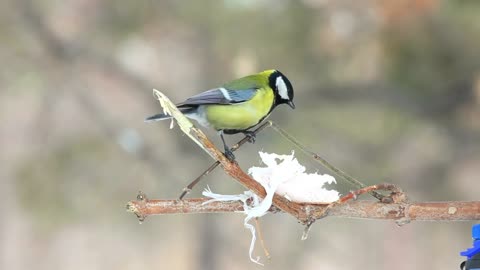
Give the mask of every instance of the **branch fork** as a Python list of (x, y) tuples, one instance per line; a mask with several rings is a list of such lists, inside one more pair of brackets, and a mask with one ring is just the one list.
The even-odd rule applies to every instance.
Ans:
[[(307, 230), (315, 220), (329, 216), (376, 219), (386, 219), (395, 220), (399, 226), (408, 223), (412, 220), (480, 220), (480, 201), (466, 202), (409, 202), (404, 192), (393, 184), (380, 184), (367, 187), (357, 180), (332, 165), (315, 153), (311, 152), (273, 122), (267, 121), (256, 129), (256, 133), (269, 126), (295, 145), (303, 152), (309, 155), (322, 165), (330, 169), (342, 178), (355, 185), (358, 189), (350, 192), (335, 202), (329, 204), (301, 203), (290, 201), (286, 198), (275, 194), (273, 198), (273, 204), (269, 211), (274, 212), (282, 211), (291, 215), (303, 224), (307, 225)], [(185, 189), (181, 196), (182, 199), (192, 187), (204, 176), (220, 165), (228, 175), (253, 192), (261, 198), (265, 197), (266, 193), (262, 185), (253, 179), (240, 168), (237, 163), (229, 161), (215, 146), (200, 129), (196, 128), (175, 106), (165, 95), (154, 89), (154, 94), (156, 95), (165, 111), (173, 116), (179, 125), (182, 131), (186, 134), (215, 160), (217, 161)], [(133, 212), (141, 222), (148, 216), (155, 215), (181, 213), (222, 213), (243, 211), (243, 204), (239, 202), (212, 202), (205, 204), (209, 199), (203, 198), (176, 200), (151, 200), (141, 191), (137, 196), (137, 200), (128, 202), (126, 211)], [(379, 200), (377, 201), (357, 200), (357, 197), (368, 192)], [(249, 137), (245, 137), (231, 149), (236, 150), (247, 141)], [(377, 192), (384, 191), (391, 192), (387, 197)]]

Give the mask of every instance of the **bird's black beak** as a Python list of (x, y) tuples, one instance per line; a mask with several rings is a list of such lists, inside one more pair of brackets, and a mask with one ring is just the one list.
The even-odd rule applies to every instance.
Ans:
[(295, 103), (294, 105), (293, 101), (289, 101), (287, 104), (293, 109), (295, 109)]

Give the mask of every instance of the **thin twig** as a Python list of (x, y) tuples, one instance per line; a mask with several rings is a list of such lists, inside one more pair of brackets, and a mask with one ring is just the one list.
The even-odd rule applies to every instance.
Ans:
[[(367, 186), (361, 182), (340, 169), (336, 167), (326, 160), (317, 154), (311, 151), (291, 135), (274, 123), (274, 122), (270, 121), (272, 128), (306, 154), (312, 157), (312, 158), (323, 166), (335, 173), (338, 176), (342, 178), (353, 185), (355, 188), (360, 189)], [(371, 191), (370, 194), (382, 202), (385, 198), (385, 196), (375, 191)]]
[[(220, 161), (216, 161), (207, 169), (188, 185), (188, 186), (184, 188), (182, 193), (179, 198), (181, 200), (191, 191), (196, 184), (201, 181), (201, 179), (210, 173), (220, 165)], [(249, 141), (249, 138), (250, 137), (246, 136), (243, 138), (232, 147), (231, 150), (233, 152), (240, 148), (242, 145)], [(271, 122), (267, 121), (262, 124), (257, 128), (253, 131), (253, 134), (257, 134), (265, 128), (271, 124)]]
[[(331, 209), (335, 208), (352, 200), (356, 200), (360, 195), (380, 190), (387, 191), (391, 192), (389, 196), (384, 196), (381, 201), (388, 204), (395, 203), (399, 204), (407, 201), (405, 193), (399, 188), (393, 184), (384, 183), (382, 184), (374, 185), (366, 187), (353, 191), (351, 191), (347, 194), (343, 196), (336, 201), (327, 205), (322, 211), (317, 211), (311, 215), (309, 220), (305, 223), (305, 227), (301, 239), (305, 241), (308, 237), (309, 232), (312, 226), (316, 220), (326, 217)], [(410, 220), (406, 218), (395, 221), (400, 225), (403, 225), (410, 222)]]
[[(387, 183), (382, 183), (384, 184), (379, 184), (366, 187), (353, 191), (351, 191), (334, 202), (325, 207), (324, 211), (315, 213), (311, 218), (312, 224), (316, 220), (322, 218), (326, 216), (330, 210), (340, 205), (352, 200), (356, 200), (362, 194), (374, 192), (380, 190), (386, 191), (390, 191), (392, 193), (388, 196), (384, 196), (383, 202), (386, 203), (397, 203), (397, 204), (406, 202), (407, 200), (406, 196), (402, 190), (395, 185)], [(311, 225), (311, 223), (307, 223), (307, 227)]]
[(260, 224), (258, 216), (256, 219), (255, 217), (256, 230), (258, 233), (258, 234), (262, 248), (267, 259), (271, 259), (271, 256), (264, 242), (264, 239)]

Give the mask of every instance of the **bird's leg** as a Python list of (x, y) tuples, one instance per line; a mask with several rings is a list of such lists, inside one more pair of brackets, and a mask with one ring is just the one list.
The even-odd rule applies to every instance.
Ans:
[(248, 141), (253, 144), (254, 142), (255, 144), (256, 138), (256, 133), (254, 131), (250, 131), (246, 130), (247, 131), (242, 131), (243, 134), (247, 137), (248, 137)]
[(225, 157), (231, 161), (231, 162), (235, 161), (235, 157), (233, 153), (227, 145), (223, 136), (223, 131), (220, 131), (220, 136), (222, 140), (224, 147), (224, 153)]

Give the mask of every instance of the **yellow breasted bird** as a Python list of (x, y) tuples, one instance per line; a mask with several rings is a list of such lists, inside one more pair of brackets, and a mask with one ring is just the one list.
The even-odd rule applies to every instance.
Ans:
[[(193, 96), (176, 105), (184, 115), (196, 121), (201, 125), (205, 127), (210, 127), (218, 131), (221, 137), (225, 151), (225, 155), (228, 159), (233, 161), (235, 158), (229, 147), (226, 145), (223, 134), (229, 134), (242, 133), (249, 137), (252, 142), (255, 138), (253, 132), (249, 130), (263, 121), (272, 111), (278, 104), (288, 104), (293, 110), (295, 107), (293, 100), (294, 94), (292, 85), (286, 76), (277, 70), (267, 70), (262, 72), (234, 80), (225, 84), (219, 88), (215, 88)], [(172, 118), (171, 116), (163, 114), (156, 114), (145, 119), (146, 122), (163, 120)]]

